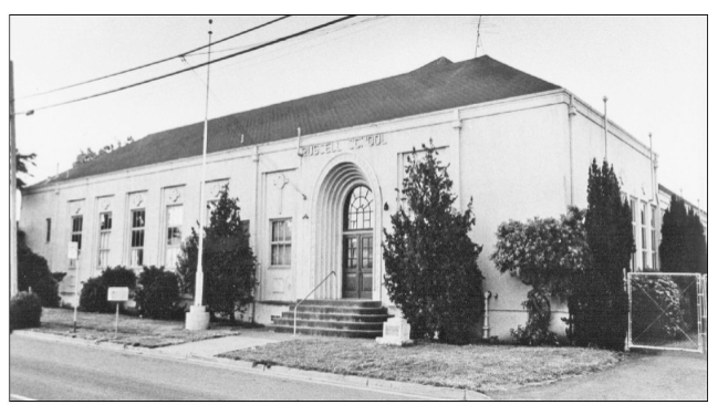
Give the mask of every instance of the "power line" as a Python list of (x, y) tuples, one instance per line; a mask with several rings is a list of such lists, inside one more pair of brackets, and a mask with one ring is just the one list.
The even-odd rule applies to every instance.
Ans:
[(354, 15), (349, 15), (311, 28), (264, 43), (260, 45), (204, 63), (180, 70), (121, 87), (86, 96), (36, 108), (28, 111), (18, 111), (12, 115), (23, 114), (31, 114), (37, 111), (56, 107), (87, 100), (91, 99), (128, 89), (153, 82), (198, 68), (216, 63), (260, 49), (318, 30), (355, 17)]
[(190, 50), (180, 54), (165, 58), (145, 64), (124, 70), (99, 77), (65, 86), (42, 92), (33, 94), (18, 98), (15, 100), (20, 100), (52, 93), (87, 84), (146, 68), (175, 59), (183, 57), (209, 47), (257, 30), (282, 20), (290, 17), (289, 14), (281, 17), (229, 36), (216, 41)]

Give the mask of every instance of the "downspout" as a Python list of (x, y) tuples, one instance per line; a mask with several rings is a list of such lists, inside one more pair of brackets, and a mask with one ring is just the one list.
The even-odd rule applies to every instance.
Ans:
[[(255, 255), (259, 256), (258, 233), (261, 228), (259, 222), (259, 194), (258, 196), (259, 188), (259, 156), (258, 145), (254, 145), (253, 152), (251, 158), (252, 161), (255, 165), (255, 184), (254, 201), (255, 199), (254, 215), (255, 231), (252, 235), (254, 248), (256, 251)], [(256, 268), (257, 278), (258, 296), (254, 299), (252, 307), (252, 323), (255, 323), (255, 314), (257, 297), (261, 298), (262, 294), (262, 283), (261, 279), (262, 275), (262, 271), (261, 262), (257, 262), (257, 270)]]
[(573, 206), (574, 204), (574, 193), (573, 152), (573, 118), (577, 113), (574, 104), (574, 95), (569, 93), (568, 125), (569, 131), (569, 156), (570, 194), (570, 205)]

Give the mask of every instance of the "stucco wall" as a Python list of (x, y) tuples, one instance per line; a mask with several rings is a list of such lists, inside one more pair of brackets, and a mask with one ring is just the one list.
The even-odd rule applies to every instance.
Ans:
[[(465, 209), (471, 197), (477, 221), (470, 238), (484, 247), (478, 263), (486, 279), (484, 287), (495, 295), (490, 302), (491, 335), (508, 338), (509, 329), (525, 323), (526, 314), (521, 305), (529, 288), (507, 275), (500, 275), (488, 258), (494, 249), (497, 226), (508, 219), (525, 220), (533, 217), (560, 216), (571, 202), (571, 193), (575, 204), (584, 208), (587, 173), (591, 158), (603, 158), (603, 126), (596, 123), (596, 112), (578, 102), (571, 129), (569, 122), (569, 95), (561, 91), (494, 102), (314, 135), (283, 140), (256, 147), (245, 147), (208, 156), (207, 181), (228, 180), (230, 196), (239, 197), (242, 219), (249, 220), (252, 243), (260, 266), (255, 320), (264, 323), (287, 308), (287, 304), (308, 294), (329, 269), (341, 269), (340, 257), (332, 253), (342, 247), (327, 246), (318, 230), (328, 224), (319, 204), (321, 187), (331, 180), (330, 170), (347, 162), (356, 167), (356, 177), (372, 188), (375, 200), (373, 298), (391, 304), (381, 280), (384, 273), (380, 245), (382, 227), (390, 227), (389, 217), (398, 208), (404, 155), (432, 139), (454, 182), (454, 191), (460, 195), (457, 208)], [(129, 194), (145, 191), (146, 222), (145, 233), (145, 265), (162, 265), (165, 233), (164, 222), (169, 187), (182, 186), (178, 201), (184, 205), (182, 234), (185, 239), (200, 216), (200, 158), (192, 158), (41, 187), (23, 195), (21, 228), (27, 232), (31, 247), (49, 260), (53, 271), (67, 271), (66, 257), (71, 225), (70, 201), (80, 200), (83, 216), (83, 255), (78, 269), (81, 281), (97, 275), (98, 197), (110, 197), (113, 220), (109, 266), (129, 264)], [(622, 178), (630, 194), (651, 183), (647, 151), (617, 128), (609, 139), (609, 158)], [(292, 267), (270, 266), (271, 220), (290, 219), (292, 226)], [(565, 306), (555, 303), (554, 330), (562, 333)], [(52, 243), (45, 243), (45, 218), (52, 218)], [(325, 285), (340, 285), (341, 275)], [(332, 257), (336, 263), (318, 263)], [(64, 301), (73, 300), (67, 293)]]

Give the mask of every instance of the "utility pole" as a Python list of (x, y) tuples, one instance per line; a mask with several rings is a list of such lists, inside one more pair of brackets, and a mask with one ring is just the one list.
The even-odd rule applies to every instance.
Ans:
[(10, 97), (9, 105), (10, 143), (10, 218), (11, 225), (10, 228), (10, 245), (11, 255), (10, 264), (11, 268), (10, 273), (10, 296), (11, 298), (17, 294), (18, 290), (18, 275), (17, 238), (16, 202), (16, 179), (17, 171), (15, 127), (14, 100), (14, 87), (13, 62), (10, 61), (9, 73), (10, 77), (9, 93)]

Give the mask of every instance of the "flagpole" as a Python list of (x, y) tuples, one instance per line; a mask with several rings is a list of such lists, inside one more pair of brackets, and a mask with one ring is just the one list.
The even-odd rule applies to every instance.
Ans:
[[(207, 330), (209, 322), (209, 314), (203, 304), (203, 287), (204, 283), (203, 262), (203, 238), (205, 223), (205, 192), (206, 162), (208, 131), (208, 110), (210, 87), (210, 74), (211, 46), (212, 32), (210, 29), (208, 33), (207, 77), (206, 86), (205, 109), (203, 140), (203, 147), (200, 192), (200, 216), (199, 220), (200, 228), (198, 239), (198, 257), (196, 275), (194, 302), (186, 316), (186, 329), (191, 330)], [(209, 22), (211, 30), (212, 21), (210, 18)]]

